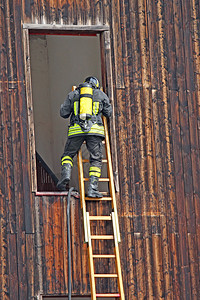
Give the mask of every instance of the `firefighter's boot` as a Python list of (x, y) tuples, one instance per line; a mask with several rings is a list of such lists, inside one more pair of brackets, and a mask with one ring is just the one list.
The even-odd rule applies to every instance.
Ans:
[(102, 198), (103, 196), (98, 190), (98, 177), (91, 175), (89, 180), (88, 191), (88, 197), (97, 198)]
[(66, 184), (69, 183), (71, 177), (71, 173), (72, 167), (70, 163), (67, 163), (62, 165), (61, 175), (61, 179), (59, 180), (57, 184), (57, 188), (62, 191), (66, 191)]

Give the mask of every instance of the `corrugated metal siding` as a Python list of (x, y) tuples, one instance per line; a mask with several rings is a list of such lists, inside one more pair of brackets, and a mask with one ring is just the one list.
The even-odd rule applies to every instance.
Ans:
[[(21, 23), (46, 24), (110, 25), (117, 138), (119, 165), (120, 193), (119, 210), (122, 244), (121, 253), (122, 267), (126, 299), (200, 299), (199, 275), (200, 231), (199, 139), (200, 97), (200, 58), (199, 1), (169, 0), (117, 0), (113, 1), (33, 0), (3, 0), (0, 5), (1, 24), (0, 29), (0, 124), (1, 132), (0, 165), (0, 299), (35, 299), (39, 292), (47, 294), (63, 294), (67, 292), (66, 257), (66, 221), (64, 201), (59, 197), (33, 197), (30, 188), (30, 165), (26, 101), (22, 30)], [(78, 203), (75, 202), (73, 217), (76, 225), (73, 229), (73, 256), (77, 261), (73, 260), (73, 292), (77, 294), (89, 294), (89, 285), (85, 244), (83, 246), (81, 217)], [(81, 268), (77, 269), (77, 263)], [(91, 209), (95, 212), (93, 205)]]

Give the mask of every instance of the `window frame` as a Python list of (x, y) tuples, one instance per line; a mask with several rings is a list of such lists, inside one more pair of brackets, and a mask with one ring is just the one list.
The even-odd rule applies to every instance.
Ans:
[(108, 25), (90, 25), (92, 26), (84, 25), (53, 25), (27, 24), (23, 24), (24, 55), (25, 71), (26, 98), (27, 100), (28, 127), (29, 135), (30, 159), (31, 176), (32, 192), (36, 193), (36, 195), (53, 195), (66, 194), (66, 192), (38, 192), (37, 185), (36, 155), (35, 136), (34, 126), (33, 105), (31, 77), (30, 52), (30, 47), (29, 42), (30, 34), (34, 34), (65, 35), (86, 35), (99, 34), (100, 38), (101, 67), (102, 79), (102, 85), (104, 90), (107, 94), (110, 100), (113, 105), (113, 115), (109, 122), (109, 129), (113, 139), (110, 139), (112, 155), (112, 161), (115, 185), (116, 192), (119, 192), (118, 170), (117, 150), (116, 137), (115, 120), (114, 103), (113, 82), (111, 58), (111, 52), (110, 31)]

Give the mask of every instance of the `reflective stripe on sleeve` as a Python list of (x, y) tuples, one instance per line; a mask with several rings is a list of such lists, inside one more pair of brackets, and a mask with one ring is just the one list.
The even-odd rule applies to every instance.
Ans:
[(99, 102), (95, 102), (94, 100), (93, 105), (93, 112), (96, 116), (98, 114), (99, 110)]
[(75, 101), (74, 104), (74, 115), (77, 116), (78, 114), (78, 110), (79, 104), (78, 106), (79, 102), (77, 101)]

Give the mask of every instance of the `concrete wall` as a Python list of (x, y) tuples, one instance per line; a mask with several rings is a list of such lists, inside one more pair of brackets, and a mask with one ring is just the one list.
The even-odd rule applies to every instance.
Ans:
[[(86, 77), (92, 75), (98, 77), (101, 81), (100, 45), (98, 36), (74, 36), (32, 35), (30, 38), (31, 64), (32, 81), (34, 114), (36, 141), (36, 149), (58, 178), (60, 175), (60, 158), (63, 152), (64, 146), (66, 141), (68, 128), (66, 120), (61, 118), (59, 114), (60, 105), (63, 103), (69, 91), (71, 91), (73, 85), (77, 85), (83, 81)], [(76, 162), (76, 158), (74, 162), (74, 167), (72, 175), (71, 185), (78, 187), (78, 176)]]

